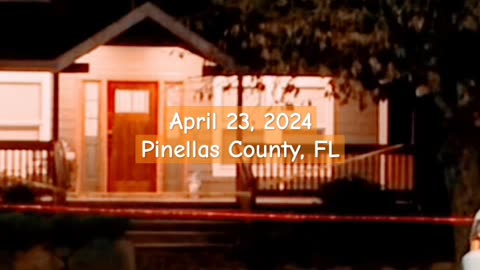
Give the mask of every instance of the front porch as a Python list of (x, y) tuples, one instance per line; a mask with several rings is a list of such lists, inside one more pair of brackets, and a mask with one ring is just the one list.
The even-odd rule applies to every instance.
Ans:
[[(176, 208), (221, 208), (228, 209), (240, 207), (245, 208), (256, 207), (260, 209), (301, 209), (318, 208), (322, 206), (322, 194), (324, 186), (337, 180), (352, 178), (364, 179), (379, 186), (385, 193), (389, 194), (400, 204), (414, 204), (415, 174), (415, 169), (413, 149), (409, 146), (357, 145), (346, 145), (346, 162), (338, 165), (325, 166), (322, 162), (311, 158), (311, 162), (302, 164), (279, 164), (272, 161), (264, 160), (247, 164), (239, 164), (240, 174), (229, 184), (236, 185), (232, 191), (211, 191), (207, 188), (201, 187), (199, 191), (193, 193), (188, 191), (147, 193), (105, 193), (69, 194), (68, 201), (74, 205), (101, 205), (130, 206), (134, 205), (149, 206), (164, 206)], [(251, 198), (250, 202), (245, 205), (241, 198)]]
[(414, 189), (414, 161), (411, 149), (400, 146), (346, 145), (346, 163), (335, 166), (322, 166), (318, 160), (303, 164), (278, 164), (266, 162), (255, 162), (249, 165), (240, 166), (240, 174), (230, 183), (236, 187), (233, 191), (209, 191), (201, 188), (193, 194), (187, 191), (141, 192), (79, 192), (74, 189), (75, 179), (73, 172), (75, 162), (70, 155), (67, 147), (49, 142), (15, 141), (2, 141), (0, 145), (0, 166), (3, 167), (1, 181), (3, 188), (20, 183), (41, 191), (41, 195), (52, 196), (66, 192), (66, 199), (62, 202), (70, 205), (126, 207), (139, 206), (144, 207), (203, 208), (229, 209), (246, 206), (239, 199), (246, 196), (252, 198), (254, 206), (264, 209), (298, 209), (317, 208), (322, 205), (321, 191), (323, 186), (337, 179), (352, 177), (360, 177), (377, 184), (386, 192), (399, 195), (398, 200), (408, 200)]
[(46, 142), (21, 140), (23, 141), (0, 141), (0, 193), (2, 195), (12, 187), (16, 187), (20, 185), (29, 187), (37, 196), (38, 202), (43, 202), (66, 203), (67, 191), (70, 189), (74, 165), (74, 161), (65, 145), (59, 141), (52, 141)]

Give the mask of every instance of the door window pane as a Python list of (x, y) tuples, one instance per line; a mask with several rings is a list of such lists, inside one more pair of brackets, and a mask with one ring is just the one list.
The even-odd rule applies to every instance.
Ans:
[(119, 89), (115, 91), (115, 112), (123, 114), (125, 113), (142, 114), (148, 114), (150, 105), (150, 94), (148, 90), (121, 90)]

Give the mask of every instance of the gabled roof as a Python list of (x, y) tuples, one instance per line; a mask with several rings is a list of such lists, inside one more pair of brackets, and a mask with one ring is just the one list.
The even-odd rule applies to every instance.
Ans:
[(135, 25), (146, 19), (151, 19), (189, 45), (204, 57), (228, 70), (233, 70), (235, 66), (234, 60), (205, 39), (190, 30), (174, 18), (169, 15), (152, 3), (148, 2), (133, 10), (129, 13), (72, 48), (53, 59), (43, 60), (0, 60), (0, 69), (5, 70), (24, 70), (47, 71), (60, 71), (72, 64), (75, 60), (96, 48), (107, 43)]

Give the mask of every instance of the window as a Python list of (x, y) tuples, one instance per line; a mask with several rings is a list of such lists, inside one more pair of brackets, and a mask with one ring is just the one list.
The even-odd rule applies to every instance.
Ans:
[(11, 83), (0, 83), (0, 106), (3, 110), (0, 110), (0, 120), (13, 120), (12, 117), (19, 122), (31, 122), (29, 123), (39, 122), (40, 111), (41, 105), (39, 101), (41, 100), (41, 84)]
[(140, 114), (148, 114), (150, 105), (150, 92), (147, 90), (119, 90), (121, 89), (115, 91), (115, 112), (121, 114), (125, 113)]
[(99, 115), (99, 88), (100, 86), (98, 82), (85, 82), (84, 86), (85, 94), (85, 136), (92, 137), (98, 137)]
[(84, 99), (84, 133), (85, 139), (83, 160), (82, 161), (85, 179), (83, 181), (82, 190), (96, 191), (98, 189), (99, 181), (98, 183), (99, 163), (99, 123), (100, 115), (99, 111), (100, 105), (100, 100), (99, 100), (101, 84), (99, 81), (83, 81)]
[(0, 140), (34, 140), (47, 141), (51, 140), (52, 124), (52, 93), (53, 85), (52, 74), (47, 72), (15, 72), (1, 71), (0, 76), (0, 114)]

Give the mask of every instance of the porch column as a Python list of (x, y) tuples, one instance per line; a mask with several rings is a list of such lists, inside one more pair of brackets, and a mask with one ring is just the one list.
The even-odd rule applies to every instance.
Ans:
[[(53, 82), (52, 105), (52, 142), (55, 143), (58, 141), (59, 137), (59, 81), (58, 72), (53, 72)], [(63, 178), (63, 175), (59, 175), (57, 169), (55, 154), (51, 154), (49, 157), (49, 169), (52, 170), (52, 179), (55, 187), (59, 188), (63, 188), (59, 182), (59, 180)], [(66, 192), (54, 192), (54, 201), (56, 204), (59, 203), (61, 204), (65, 202), (66, 198)]]
[[(244, 210), (251, 210), (255, 203), (255, 197), (253, 193), (248, 195), (245, 193), (253, 191), (249, 188), (250, 184), (245, 182), (246, 179), (240, 179), (242, 174), (241, 169), (242, 164), (236, 164), (236, 191), (242, 193), (236, 195), (236, 201), (239, 206)], [(237, 115), (243, 112), (243, 95), (244, 91), (243, 80), (243, 75), (237, 75), (238, 84), (237, 91)], [(243, 137), (242, 130), (238, 128), (236, 135), (236, 139), (242, 141)]]
[(59, 73), (54, 71), (53, 76), (53, 93), (52, 97), (53, 99), (52, 106), (53, 104), (52, 134), (52, 141), (56, 142), (59, 138)]

